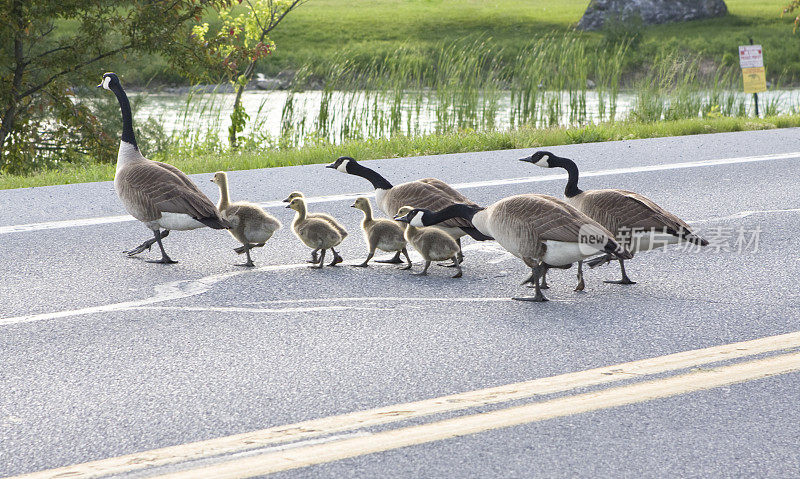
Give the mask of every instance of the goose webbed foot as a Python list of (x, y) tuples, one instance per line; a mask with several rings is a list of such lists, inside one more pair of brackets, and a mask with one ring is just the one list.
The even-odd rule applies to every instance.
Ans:
[(402, 270), (410, 270), (412, 267), (412, 262), (406, 248), (404, 247), (398, 254), (402, 252), (404, 255), (407, 261), (407, 265), (398, 269)]
[(162, 256), (159, 260), (148, 260), (147, 262), (151, 263), (168, 264), (174, 264), (178, 262), (173, 260), (166, 254), (161, 239), (167, 236), (170, 230), (165, 230), (163, 234), (158, 230), (154, 230), (154, 239), (157, 243), (161, 252)]
[(335, 266), (343, 262), (343, 258), (334, 250), (336, 249), (330, 248), (333, 253), (334, 257), (329, 266)]
[(176, 264), (179, 262), (174, 260), (173, 260), (169, 257), (166, 255), (162, 256), (159, 260), (147, 260), (146, 262), (150, 263), (163, 264)]
[(234, 251), (238, 254), (242, 254), (248, 249), (244, 246), (241, 246), (241, 247), (234, 248)]
[(631, 280), (626, 276), (619, 280), (608, 280), (604, 281), (604, 283), (611, 284), (632, 285), (637, 283)]
[[(548, 301), (541, 292), (540, 279), (543, 278), (547, 271), (547, 267), (541, 264), (539, 264), (531, 268), (532, 270), (531, 275), (522, 283), (523, 285), (531, 283), (535, 289), (535, 295), (532, 297), (512, 297), (513, 300), (521, 301), (540, 302)], [(526, 262), (526, 264), (532, 264), (532, 262)]]
[(316, 265), (312, 266), (311, 267), (311, 268), (316, 269), (322, 269), (324, 265), (324, 261), (326, 250), (322, 249), (321, 252), (318, 263)]
[(546, 297), (545, 298), (541, 292), (542, 291), (538, 291), (536, 295), (532, 297), (512, 297), (512, 299), (518, 301), (541, 302), (545, 302), (549, 301)]
[(306, 262), (308, 263), (315, 264), (315, 265), (319, 263), (317, 253), (318, 250), (313, 250), (311, 253), (311, 260), (307, 260)]
[(541, 277), (539, 289), (549, 289), (549, 285), (548, 285), (546, 276), (546, 272), (544, 273), (543, 273)]
[(386, 260), (375, 260), (376, 263), (395, 264), (400, 264), (403, 262), (400, 257), (401, 252), (399, 250), (395, 255), (395, 256), (390, 259)]
[(129, 256), (134, 256), (146, 250), (150, 250), (153, 244), (155, 244), (159, 239), (167, 237), (169, 234), (169, 230), (165, 230), (162, 232), (154, 232), (155, 237), (145, 241), (140, 245), (130, 250), (122, 251)]
[(249, 262), (242, 263), (238, 263), (234, 264), (235, 266), (246, 267), (253, 267), (256, 265), (251, 261), (247, 261)]
[(578, 265), (578, 272), (577, 274), (578, 282), (574, 290), (575, 292), (579, 292), (584, 290), (585, 286), (585, 284), (582, 271), (583, 262), (579, 260)]
[(429, 273), (427, 273), (429, 267), (431, 263), (431, 261), (426, 261), (425, 264), (424, 268), (421, 272), (417, 273), (412, 273), (413, 275), (418, 276), (425, 276)]
[(453, 263), (452, 267), (454, 267), (458, 269), (457, 273), (451, 278), (461, 278), (463, 273), (459, 263), (457, 257), (453, 257)]
[(367, 262), (365, 260), (365, 262), (358, 264), (353, 265), (353, 267), (358, 267), (365, 268), (369, 266)]
[(625, 270), (624, 261), (619, 259), (622, 278), (616, 281), (604, 281), (605, 283), (612, 284), (616, 284), (629, 285), (636, 284), (636, 282), (632, 281), (627, 275)]

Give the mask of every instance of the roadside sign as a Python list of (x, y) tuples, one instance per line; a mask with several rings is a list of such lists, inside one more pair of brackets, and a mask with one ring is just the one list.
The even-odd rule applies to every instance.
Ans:
[(744, 69), (749, 68), (764, 68), (762, 48), (761, 45), (744, 45), (739, 47), (740, 68)]
[[(740, 45), (739, 49), (740, 67), (742, 68), (744, 92), (753, 94), (766, 91), (766, 79), (763, 58), (763, 51), (761, 45)], [(757, 105), (757, 96), (756, 99), (756, 113), (758, 108)]]
[(767, 90), (766, 85), (766, 79), (764, 66), (757, 68), (742, 68), (744, 88), (744, 93), (755, 93), (764, 92)]

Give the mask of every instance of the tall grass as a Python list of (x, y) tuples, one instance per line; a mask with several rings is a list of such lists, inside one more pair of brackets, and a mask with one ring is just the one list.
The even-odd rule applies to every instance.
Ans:
[[(518, 128), (585, 127), (592, 124), (630, 119), (645, 122), (726, 116), (743, 117), (753, 113), (750, 97), (738, 92), (741, 82), (739, 67), (729, 61), (719, 66), (699, 56), (662, 55), (654, 57), (641, 77), (623, 79), (621, 73), (631, 41), (624, 38), (598, 45), (579, 34), (535, 38), (511, 56), (482, 35), (455, 42), (440, 44), (430, 51), (407, 45), (367, 61), (346, 49), (331, 57), (322, 76), (325, 81), (322, 91), (306, 92), (307, 85), (319, 79), (310, 67), (300, 69), (282, 103), (279, 133), (266, 131), (267, 106), (263, 101), (251, 116), (239, 150), (284, 150), (302, 146), (327, 145), (399, 136), (411, 137), (460, 131), (492, 132)], [(226, 146), (218, 133), (227, 125), (230, 106), (224, 95), (193, 93), (186, 100), (177, 132), (170, 137), (172, 153), (190, 156), (198, 152), (225, 152)], [(762, 112), (769, 115), (798, 110), (794, 104), (787, 107), (778, 99), (763, 102)], [(637, 93), (625, 116), (620, 115), (620, 93), (626, 88)]]

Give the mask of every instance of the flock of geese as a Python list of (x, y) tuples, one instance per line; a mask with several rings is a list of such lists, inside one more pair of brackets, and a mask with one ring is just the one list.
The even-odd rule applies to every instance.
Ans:
[[(549, 268), (567, 269), (578, 262), (576, 292), (584, 289), (583, 262), (592, 267), (612, 261), (620, 262), (621, 279), (612, 283), (634, 284), (626, 274), (624, 262), (632, 258), (634, 253), (685, 241), (704, 246), (709, 243), (695, 234), (686, 223), (642, 195), (627, 190), (607, 189), (584, 191), (578, 188), (578, 168), (572, 160), (544, 151), (519, 159), (543, 168), (564, 168), (568, 174), (564, 201), (548, 195), (524, 194), (504, 198), (486, 207), (479, 206), (441, 180), (429, 178), (393, 185), (378, 173), (349, 157), (341, 157), (326, 167), (368, 180), (374, 188), (377, 207), (390, 218), (374, 218), (371, 202), (365, 197), (358, 197), (352, 206), (364, 212), (361, 224), (369, 253), (359, 267), (366, 267), (377, 250), (396, 253), (394, 258), (377, 262), (401, 264), (403, 254), (407, 263), (402, 269), (412, 269), (407, 246), (411, 245), (425, 260), (424, 270), (418, 275), (425, 275), (432, 262), (447, 261), (457, 271), (453, 278), (462, 277), (461, 237), (467, 235), (479, 241), (494, 240), (529, 267), (532, 274), (524, 281), (536, 290), (534, 296), (513, 298), (524, 301), (546, 301), (541, 289), (547, 289), (546, 274)], [(242, 266), (254, 266), (250, 250), (264, 245), (281, 226), (280, 222), (256, 204), (242, 201), (231, 202), (226, 172), (217, 172), (211, 180), (220, 188), (220, 199), (217, 206), (180, 170), (171, 165), (146, 159), (139, 151), (133, 130), (130, 103), (115, 73), (105, 73), (99, 86), (113, 92), (119, 101), (123, 126), (114, 182), (116, 191), (127, 211), (153, 231), (153, 238), (126, 252), (130, 257), (157, 245), (162, 253), (158, 263), (175, 263), (165, 252), (162, 241), (172, 230), (188, 230), (204, 227), (226, 230), (243, 245), (234, 251), (247, 256)], [(309, 212), (302, 192), (293, 192), (283, 201), (296, 213), (291, 225), (292, 232), (312, 250), (310, 264), (322, 269), (327, 249), (334, 255), (330, 266), (343, 262), (335, 248), (349, 235), (344, 227), (331, 215)]]

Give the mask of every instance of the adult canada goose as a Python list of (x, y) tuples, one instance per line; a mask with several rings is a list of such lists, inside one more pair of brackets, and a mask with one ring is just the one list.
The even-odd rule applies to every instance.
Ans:
[(220, 192), (220, 199), (217, 207), (222, 217), (232, 225), (228, 232), (244, 246), (234, 249), (237, 254), (246, 253), (247, 261), (237, 266), (254, 267), (250, 254), (250, 249), (256, 247), (262, 247), (272, 234), (282, 226), (279, 221), (256, 204), (244, 201), (230, 202), (227, 173), (219, 170), (210, 181), (218, 185)]
[[(578, 188), (579, 171), (573, 160), (560, 157), (546, 151), (539, 151), (528, 157), (519, 160), (547, 168), (564, 168), (568, 173), (568, 181), (564, 192), (567, 202), (611, 231), (627, 250), (634, 253), (677, 243), (683, 240), (705, 247), (709, 242), (695, 234), (687, 223), (643, 195), (630, 191), (618, 189), (604, 189), (584, 191)], [(623, 284), (635, 284), (626, 274), (624, 261), (619, 259), (622, 277), (619, 281), (606, 281), (606, 283)], [(613, 259), (608, 254), (598, 259), (587, 261), (593, 267)]]
[(154, 234), (154, 238), (146, 241), (137, 247), (124, 252), (129, 256), (133, 256), (151, 248), (154, 243), (158, 243), (162, 255), (161, 259), (150, 262), (169, 264), (176, 263), (166, 254), (161, 240), (167, 236), (170, 230), (190, 230), (206, 226), (216, 229), (225, 229), (230, 227), (229, 223), (220, 217), (219, 212), (215, 206), (198, 188), (189, 177), (174, 166), (146, 159), (139, 151), (132, 126), (132, 115), (129, 101), (116, 74), (107, 72), (98, 86), (111, 91), (116, 95), (121, 109), (123, 125), (114, 181), (115, 189), (125, 208), (132, 216), (145, 224)]
[(319, 261), (316, 268), (322, 268), (324, 265), (325, 249), (331, 249), (334, 255), (334, 259), (330, 264), (331, 267), (343, 261), (339, 254), (332, 249), (343, 241), (343, 236), (329, 222), (319, 218), (308, 218), (305, 201), (303, 197), (298, 197), (291, 200), (286, 207), (293, 209), (297, 212), (292, 223), (292, 230), (297, 237), (305, 244), (316, 252), (321, 250)]
[(376, 249), (388, 252), (402, 252), (405, 256), (408, 262), (407, 266), (400, 269), (410, 269), (412, 264), (406, 248), (406, 240), (404, 236), (404, 228), (397, 222), (389, 219), (381, 218), (374, 218), (371, 205), (367, 197), (358, 197), (351, 207), (361, 210), (364, 214), (361, 225), (368, 248), (368, 255), (364, 262), (356, 266), (363, 267), (367, 267), (370, 259), (374, 256)]
[(457, 256), (460, 249), (453, 237), (440, 229), (433, 227), (424, 227), (416, 221), (412, 223), (409, 219), (412, 212), (417, 210), (409, 206), (399, 208), (396, 220), (406, 223), (405, 238), (425, 260), (425, 265), (423, 271), (415, 274), (421, 276), (427, 275), (427, 271), (432, 261), (442, 261), (450, 259), (457, 271), (453, 278), (462, 278), (462, 271)]
[[(350, 157), (340, 157), (326, 168), (332, 168), (344, 173), (362, 177), (371, 182), (375, 190), (376, 202), (380, 210), (390, 217), (394, 216), (400, 207), (407, 205), (434, 210), (439, 210), (454, 204), (460, 204), (477, 205), (453, 188), (442, 181), (435, 178), (429, 178), (393, 185), (372, 169), (363, 166)], [(447, 232), (456, 239), (460, 247), (460, 238), (465, 235), (469, 235), (478, 240), (492, 240), (476, 230), (470, 222), (462, 218), (452, 218), (436, 226)], [(385, 262), (401, 263), (399, 251), (394, 258)], [(463, 255), (459, 248), (459, 261), (463, 260)]]
[(433, 225), (453, 217), (467, 218), (482, 234), (492, 237), (509, 252), (518, 257), (532, 270), (531, 276), (524, 282), (533, 284), (536, 292), (534, 297), (516, 297), (512, 299), (530, 301), (547, 301), (541, 292), (539, 279), (550, 268), (569, 268), (572, 263), (600, 253), (607, 253), (623, 259), (632, 257), (614, 239), (610, 232), (590, 218), (571, 206), (551, 196), (531, 194), (508, 197), (483, 208), (467, 205), (453, 205), (438, 212), (422, 209), (415, 209), (397, 220), (406, 221), (415, 226)]
[[(307, 213), (307, 218), (315, 218), (324, 220), (328, 222), (342, 235), (342, 239), (347, 237), (348, 233), (342, 224), (329, 214), (316, 212), (312, 213)], [(303, 193), (299, 191), (294, 191), (285, 199), (281, 201), (288, 203), (295, 198), (305, 198)], [(315, 264), (318, 262), (317, 259), (316, 251), (312, 251), (312, 258), (310, 262)], [(338, 253), (333, 250), (334, 255), (338, 256)]]

